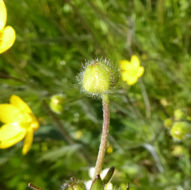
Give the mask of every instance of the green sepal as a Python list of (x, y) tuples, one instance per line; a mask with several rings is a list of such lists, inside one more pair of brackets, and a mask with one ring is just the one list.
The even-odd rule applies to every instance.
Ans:
[(100, 177), (100, 175), (97, 175), (95, 179), (93, 180), (90, 190), (104, 190), (104, 184)]
[(115, 169), (114, 167), (111, 167), (108, 171), (103, 180), (104, 185), (106, 185), (111, 179), (114, 173)]

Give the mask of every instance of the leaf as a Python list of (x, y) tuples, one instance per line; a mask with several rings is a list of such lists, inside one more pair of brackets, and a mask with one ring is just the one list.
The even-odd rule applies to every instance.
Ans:
[(75, 153), (80, 149), (81, 145), (77, 144), (75, 144), (73, 145), (63, 146), (63, 147), (50, 151), (44, 154), (43, 154), (39, 160), (39, 162), (41, 162), (47, 160), (52, 161), (56, 160), (61, 157), (64, 156), (69, 157)]

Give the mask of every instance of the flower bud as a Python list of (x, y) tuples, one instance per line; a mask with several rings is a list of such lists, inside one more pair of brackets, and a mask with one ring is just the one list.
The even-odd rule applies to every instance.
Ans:
[(80, 182), (75, 182), (73, 181), (69, 183), (69, 185), (68, 183), (64, 189), (65, 190), (86, 190), (86, 188), (84, 184)]
[(170, 133), (172, 136), (173, 137), (176, 139), (181, 140), (184, 138), (189, 131), (189, 125), (185, 122), (176, 122), (173, 126), (170, 131)]
[(101, 62), (96, 62), (96, 61), (88, 65), (83, 73), (82, 80), (82, 84), (85, 91), (91, 94), (98, 95), (105, 93), (110, 89), (111, 76), (110, 75), (110, 67), (107, 65)]
[(90, 190), (104, 190), (104, 185), (99, 175), (98, 175), (93, 182)]
[(176, 145), (175, 147), (174, 145), (172, 152), (171, 152), (173, 156), (180, 157), (178, 156), (183, 156), (186, 152), (186, 151), (184, 147), (180, 145)]
[(174, 117), (176, 121), (183, 119), (185, 115), (184, 116), (184, 112), (180, 109), (176, 109), (174, 112)]
[(57, 95), (54, 95), (51, 97), (49, 105), (52, 111), (59, 114), (63, 111), (65, 99), (65, 97), (61, 94)]
[(164, 120), (164, 126), (168, 129), (170, 129), (171, 128), (173, 124), (173, 120), (170, 118), (168, 118)]

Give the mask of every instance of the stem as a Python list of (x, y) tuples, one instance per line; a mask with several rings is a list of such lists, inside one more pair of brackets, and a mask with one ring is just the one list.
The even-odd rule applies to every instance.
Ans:
[(30, 184), (29, 182), (28, 187), (34, 190), (41, 190), (41, 189), (35, 186), (31, 183)]
[(108, 135), (109, 131), (109, 122), (110, 118), (109, 105), (109, 100), (108, 95), (104, 95), (102, 96), (103, 108), (103, 126), (102, 130), (101, 141), (98, 154), (95, 168), (94, 178), (101, 172), (104, 159), (105, 153), (107, 142)]

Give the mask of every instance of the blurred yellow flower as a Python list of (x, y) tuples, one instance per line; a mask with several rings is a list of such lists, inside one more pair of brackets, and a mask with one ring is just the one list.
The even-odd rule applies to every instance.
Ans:
[(138, 79), (139, 78), (143, 75), (144, 71), (144, 67), (140, 65), (140, 62), (137, 56), (135, 55), (132, 56), (130, 61), (126, 60), (124, 60), (120, 61), (121, 72), (122, 78), (123, 81), (127, 82), (128, 85), (132, 85), (136, 83)]
[(82, 135), (83, 137), (83, 132), (81, 130), (77, 130), (75, 133), (74, 138), (78, 140), (81, 139)]
[(109, 145), (107, 148), (107, 150), (106, 150), (108, 154), (111, 154), (113, 151), (113, 147)]
[(22, 151), (23, 154), (26, 154), (29, 150), (31, 146), (33, 139), (33, 131), (39, 128), (39, 124), (36, 118), (33, 114), (32, 111), (28, 105), (19, 97), (15, 95), (12, 95), (10, 99), (10, 104), (0, 104), (0, 120), (3, 124), (4, 125), (0, 127), (0, 148), (3, 149), (8, 148), (14, 145), (25, 138), (24, 145)]
[(5, 26), (6, 24), (7, 16), (7, 12), (6, 7), (3, 0), (0, 0), (0, 54), (4, 52), (10, 48), (14, 43), (16, 38), (15, 30), (10, 26)]
[(179, 145), (175, 145), (173, 148), (172, 152), (171, 152), (173, 156), (179, 157), (177, 156), (184, 156), (182, 155), (186, 154), (186, 150), (185, 150), (184, 146)]

